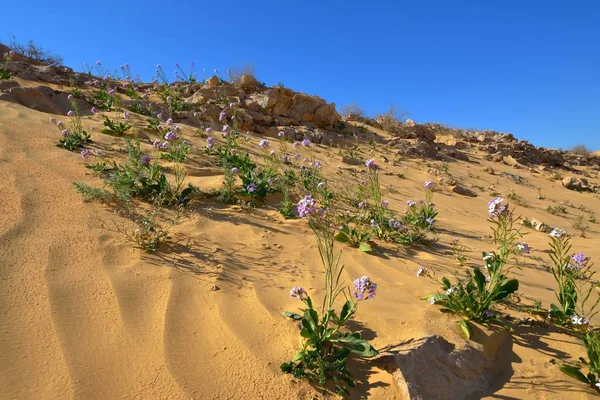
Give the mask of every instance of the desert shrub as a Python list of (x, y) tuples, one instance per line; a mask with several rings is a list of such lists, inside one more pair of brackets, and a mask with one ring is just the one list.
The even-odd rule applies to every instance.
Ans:
[(255, 66), (251, 65), (245, 65), (241, 67), (234, 67), (227, 69), (228, 79), (230, 83), (235, 85), (239, 84), (241, 80), (244, 75), (250, 76), (256, 79), (256, 70)]
[(551, 206), (549, 205), (546, 210), (549, 213), (553, 215), (567, 214), (567, 209), (563, 205)]
[(397, 130), (401, 126), (402, 122), (401, 121), (406, 117), (407, 113), (398, 109), (394, 104), (391, 104), (388, 110), (382, 113), (376, 115), (375, 118), (380, 125), (382, 129), (389, 132), (393, 132)]
[(424, 297), (432, 304), (436, 304), (442, 307), (442, 311), (455, 313), (464, 316), (458, 323), (466, 336), (470, 338), (470, 329), (467, 321), (489, 322), (494, 321), (499, 321), (498, 316), (492, 309), (494, 304), (504, 300), (518, 290), (519, 284), (518, 280), (508, 278), (507, 274), (511, 269), (505, 267), (509, 257), (518, 251), (517, 240), (522, 234), (513, 226), (517, 220), (508, 204), (503, 204), (503, 198), (496, 198), (489, 203), (489, 220), (492, 225), (493, 241), (497, 248), (494, 252), (484, 254), (485, 269), (488, 273), (488, 277), (478, 268), (468, 271), (466, 278), (456, 278), (453, 282), (445, 276), (440, 281), (443, 292)]
[(569, 150), (573, 153), (587, 157), (588, 156), (593, 152), (590, 148), (583, 144), (579, 144), (574, 146)]
[(26, 43), (22, 43), (17, 40), (16, 36), (12, 35), (7, 44), (8, 47), (17, 54), (23, 56), (30, 58), (36, 61), (48, 64), (52, 64), (58, 66), (63, 64), (63, 57), (58, 55), (53, 54), (47, 50), (44, 49), (35, 43), (33, 39), (29, 39)]
[(116, 135), (120, 136), (127, 132), (132, 126), (129, 122), (130, 116), (128, 111), (125, 111), (122, 115), (118, 115), (116, 118), (112, 119), (107, 115), (101, 114), (104, 119), (103, 124), (105, 128), (101, 130), (102, 133)]
[[(342, 283), (341, 278), (344, 266), (339, 264), (341, 253), (334, 250), (334, 234), (329, 216), (312, 196), (307, 195), (298, 204), (298, 213), (300, 217), (308, 218), (310, 227), (316, 235), (319, 252), (325, 272), (324, 287), (324, 296), (320, 309), (302, 287), (294, 287), (290, 292), (290, 297), (302, 301), (305, 306), (300, 314), (286, 312), (285, 315), (301, 322), (301, 347), (291, 360), (281, 365), (281, 370), (286, 373), (291, 373), (297, 378), (305, 379), (315, 383), (324, 388), (328, 381), (333, 381), (337, 393), (341, 395), (347, 394), (349, 385), (354, 387), (355, 383), (347, 364), (351, 352), (362, 357), (371, 357), (379, 354), (369, 342), (362, 338), (360, 332), (353, 332), (345, 326), (356, 312), (360, 301), (365, 301), (375, 297), (377, 285), (365, 276), (354, 280), (354, 292)], [(335, 311), (335, 302), (341, 293), (346, 299), (339, 313)]]
[(361, 121), (365, 119), (366, 115), (365, 111), (356, 103), (354, 103), (343, 106), (340, 111), (341, 115), (347, 117)]
[(454, 257), (461, 266), (464, 266), (467, 260), (468, 260), (466, 256), (465, 255), (467, 248), (461, 244), (460, 245), (460, 240), (457, 238), (453, 238), (451, 242), (451, 250)]
[(151, 203), (160, 200), (161, 205), (178, 204), (185, 204), (198, 189), (190, 185), (183, 187), (184, 173), (180, 166), (175, 165), (175, 183), (169, 182), (160, 164), (141, 151), (138, 137), (134, 139), (125, 138), (128, 158), (124, 164), (120, 164), (115, 161), (101, 154), (82, 151), (83, 158), (92, 157), (99, 158), (101, 162), (106, 164), (105, 185), (111, 191), (105, 190), (101, 193), (92, 189), (87, 184), (75, 183), (75, 189), (87, 198), (93, 198), (94, 194), (98, 194), (98, 200), (104, 201), (127, 202), (134, 198)]
[(580, 232), (580, 236), (581, 238), (585, 238), (586, 233), (589, 229), (589, 225), (586, 225), (584, 221), (584, 216), (582, 213), (576, 220), (573, 224), (573, 227)]
[(402, 219), (403, 224), (430, 231), (434, 231), (435, 229), (436, 218), (438, 213), (433, 202), (432, 203), (434, 188), (434, 184), (430, 179), (424, 183), (425, 189), (425, 199), (417, 202), (410, 200), (406, 201), (408, 207)]

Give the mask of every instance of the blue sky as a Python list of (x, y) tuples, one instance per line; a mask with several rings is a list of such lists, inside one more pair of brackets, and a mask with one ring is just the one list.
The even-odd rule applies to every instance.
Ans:
[(354, 102), (370, 113), (385, 111), (392, 103), (418, 122), (439, 122), (455, 127), (486, 129), (512, 133), (537, 145), (567, 148), (579, 143), (600, 150), (600, 1), (522, 1), (311, 1), (180, 1), (172, 3), (153, 0), (112, 3), (74, 1), (52, 2), (38, 0), (26, 3), (4, 2), (0, 16), (0, 39), (8, 39), (11, 33), (21, 40), (34, 39), (39, 45), (63, 56), (67, 65), (79, 70), (84, 61), (92, 63), (99, 60), (112, 69), (126, 62), (144, 77), (151, 77), (158, 62), (171, 74), (176, 61), (184, 67), (194, 60), (197, 71), (253, 65), (258, 78), (268, 84), (283, 83), (292, 89), (318, 95), (341, 106)]

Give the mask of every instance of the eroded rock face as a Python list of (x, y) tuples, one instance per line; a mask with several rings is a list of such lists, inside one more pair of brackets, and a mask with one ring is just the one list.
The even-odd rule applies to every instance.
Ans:
[(459, 399), (472, 398), (490, 391), (494, 380), (499, 372), (494, 366), (494, 361), (499, 348), (508, 340), (505, 336), (487, 348), (474, 347), (468, 344), (459, 350), (439, 335), (425, 337), (402, 346), (391, 355), (383, 356), (381, 362), (386, 370), (392, 374), (400, 390), (400, 399), (423, 400)]
[[(47, 86), (25, 87), (15, 86), (6, 91), (0, 93), (0, 100), (16, 103), (38, 111), (49, 113), (65, 115), (72, 107), (70, 102), (67, 97), (68, 93), (57, 91)], [(92, 106), (80, 99), (76, 99), (80, 111), (82, 115), (89, 115), (89, 110)]]

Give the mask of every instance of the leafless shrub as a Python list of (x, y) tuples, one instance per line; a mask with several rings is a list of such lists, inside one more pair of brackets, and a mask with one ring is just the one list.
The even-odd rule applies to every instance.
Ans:
[(402, 120), (405, 119), (408, 114), (406, 112), (399, 109), (392, 103), (387, 111), (383, 113), (376, 115), (375, 118), (380, 125), (382, 129), (389, 132), (393, 132), (397, 131), (402, 124)]
[(581, 155), (586, 157), (590, 155), (592, 151), (586, 145), (582, 144), (578, 144), (571, 148), (570, 151), (576, 154)]
[(239, 84), (241, 80), (242, 76), (246, 75), (252, 77), (256, 79), (256, 68), (252, 65), (246, 65), (242, 67), (233, 67), (227, 70), (227, 74), (229, 79), (229, 82), (233, 84)]
[(20, 43), (17, 39), (15, 35), (11, 35), (10, 39), (6, 45), (18, 55), (24, 56), (39, 62), (47, 64), (59, 65), (63, 65), (63, 57), (59, 55), (55, 55), (39, 46), (31, 38), (25, 43)]

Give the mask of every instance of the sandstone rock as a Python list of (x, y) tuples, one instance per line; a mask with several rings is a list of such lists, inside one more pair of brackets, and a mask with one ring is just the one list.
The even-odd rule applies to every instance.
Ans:
[(504, 157), (501, 152), (498, 152), (492, 155), (492, 160), (495, 162), (502, 162), (504, 158)]
[(451, 188), (451, 191), (458, 194), (469, 197), (477, 197), (477, 194), (473, 191), (460, 184), (457, 184)]
[(526, 220), (529, 223), (532, 228), (538, 231), (545, 232), (548, 230), (548, 227), (542, 222), (534, 218), (530, 218), (532, 219), (526, 219), (521, 222), (522, 224), (526, 224)]
[(570, 190), (581, 191), (595, 191), (599, 188), (596, 184), (590, 184), (587, 179), (583, 178), (569, 176), (564, 178), (561, 183), (566, 188)]
[(485, 169), (484, 167), (484, 172), (488, 173), (492, 175), (496, 174), (495, 173), (495, 170), (491, 167), (486, 167)]
[(243, 74), (240, 79), (238, 85), (242, 88), (247, 91), (251, 91), (257, 89), (260, 85), (259, 81), (252, 75), (248, 74)]
[(417, 124), (411, 119), (406, 119), (405, 124), (407, 124), (405, 125), (409, 127), (413, 127)]
[(492, 390), (495, 377), (501, 373), (501, 368), (494, 365), (494, 360), (497, 356), (503, 362), (500, 347), (508, 343), (510, 339), (509, 335), (503, 332), (493, 334), (499, 338), (494, 337), (489, 340), (490, 344), (481, 348), (468, 344), (461, 348), (457, 348), (440, 336), (430, 336), (395, 347), (395, 355), (384, 355), (377, 360), (387, 372), (391, 372), (400, 390), (399, 398), (417, 400), (481, 398), (485, 392)]
[(265, 110), (272, 107), (277, 103), (277, 98), (270, 93), (264, 92), (266, 93), (254, 93), (249, 96), (245, 101), (245, 107), (252, 111), (269, 112)]
[(218, 86), (220, 81), (218, 77), (215, 75), (211, 76), (213, 77), (207, 79), (206, 82), (207, 85), (210, 86)]
[[(27, 87), (22, 87), (18, 86), (10, 89), (6, 92), (0, 93), (0, 100), (16, 103), (38, 111), (49, 113), (66, 115), (68, 111), (72, 108), (71, 104), (67, 97), (67, 93), (55, 90), (47, 86)], [(80, 111), (81, 115), (90, 115), (91, 105), (85, 101), (80, 99), (75, 99)]]
[(438, 180), (440, 184), (450, 186), (454, 186), (458, 183), (456, 179), (452, 177), (442, 177)]

